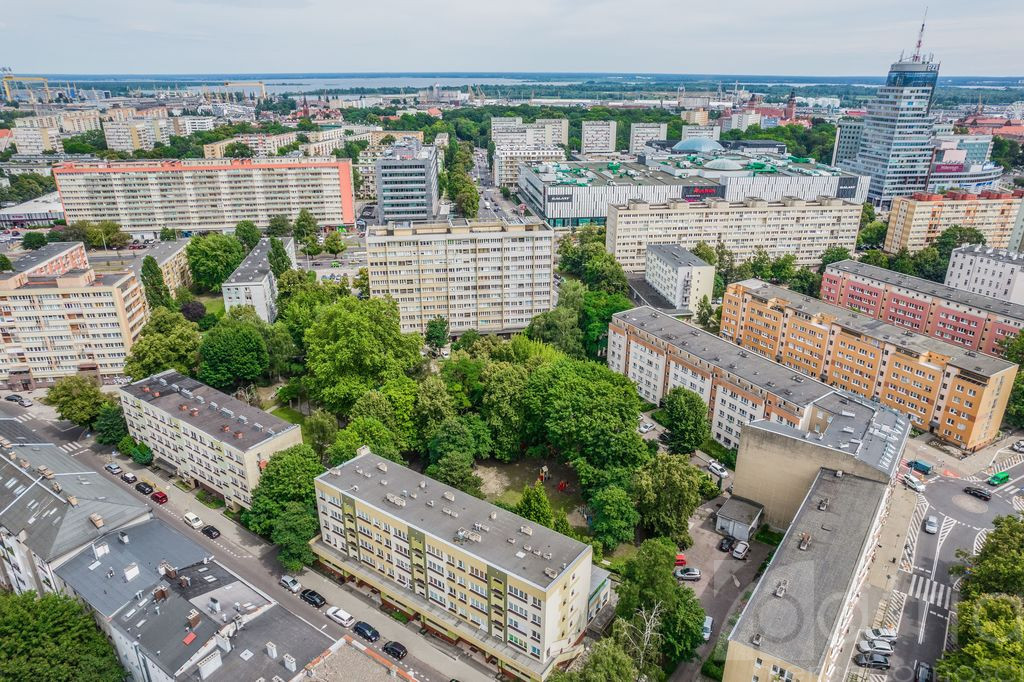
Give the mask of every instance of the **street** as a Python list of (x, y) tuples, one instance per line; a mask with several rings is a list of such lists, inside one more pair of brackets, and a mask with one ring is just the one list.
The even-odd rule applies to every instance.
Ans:
[[(115, 460), (123, 470), (135, 473), (141, 481), (147, 481), (168, 495), (168, 502), (162, 505), (148, 501), (156, 516), (208, 549), (219, 562), (279, 602), (283, 607), (336, 639), (352, 632), (325, 618), (326, 606), (319, 611), (277, 583), (284, 571), (278, 563), (274, 546), (251, 533), (217, 509), (208, 508), (197, 500), (193, 493), (178, 488), (167, 473), (138, 465), (126, 457), (112, 457), (111, 447), (96, 445), (83, 429), (57, 419), (50, 408), (38, 402), (45, 392), (36, 390), (32, 396), (37, 405), (26, 409), (5, 400), (0, 408), (0, 418), (12, 418), (37, 434), (40, 442), (51, 442), (90, 468), (109, 476), (102, 467)], [(340, 606), (359, 620), (365, 620), (380, 632), (381, 638), (373, 644), (362, 642), (387, 660), (393, 660), (380, 651), (383, 645), (392, 640), (405, 644), (410, 655), (394, 664), (424, 682), (446, 682), (454, 677), (464, 682), (489, 679), (494, 675), (477, 662), (468, 662), (452, 647), (419, 634), (419, 625), (414, 622), (404, 625), (381, 611), (376, 603), (350, 585), (341, 585), (310, 569), (293, 574), (304, 587), (313, 588), (327, 599), (328, 605)], [(211, 539), (185, 525), (182, 516), (189, 511), (198, 514), (205, 524), (211, 524), (221, 531), (219, 538)]]

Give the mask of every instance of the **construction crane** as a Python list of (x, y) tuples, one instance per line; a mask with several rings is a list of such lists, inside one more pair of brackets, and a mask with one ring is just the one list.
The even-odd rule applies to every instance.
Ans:
[[(7, 66), (2, 69), (3, 75), (2, 79), (4, 94), (7, 101), (13, 101), (11, 84), (21, 83), (26, 86), (30, 82), (42, 82), (45, 95), (45, 103), (51, 103), (51, 96), (47, 78), (43, 77), (18, 76), (13, 74), (12, 70)], [(31, 101), (34, 102), (34, 96), (31, 88), (25, 87)]]
[(265, 100), (267, 96), (265, 85), (262, 81), (246, 81), (244, 82), (226, 82), (222, 85), (226, 87), (247, 86), (254, 86), (258, 87), (260, 95), (260, 100)]

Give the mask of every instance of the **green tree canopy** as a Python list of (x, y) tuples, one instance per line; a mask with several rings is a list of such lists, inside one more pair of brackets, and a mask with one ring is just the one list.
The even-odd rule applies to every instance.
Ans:
[(429, 320), (426, 327), (425, 340), (427, 344), (436, 350), (448, 344), (450, 339), (448, 320), (440, 315)]
[(242, 521), (252, 532), (269, 537), (276, 521), (289, 503), (294, 502), (305, 506), (315, 516), (314, 479), (325, 471), (317, 455), (309, 445), (300, 444), (276, 453), (271, 456), (252, 495), (252, 507), (242, 513)]
[(828, 265), (845, 260), (851, 259), (852, 255), (848, 248), (842, 247), (831, 247), (821, 254), (821, 264), (818, 269), (819, 274), (823, 274)]
[(22, 248), (29, 250), (36, 250), (48, 244), (46, 236), (39, 232), (26, 232), (22, 238), (21, 243)]
[(48, 390), (46, 397), (46, 403), (54, 408), (60, 417), (80, 426), (91, 426), (100, 414), (102, 407), (113, 402), (113, 398), (102, 392), (96, 382), (89, 378), (79, 375), (74, 375), (61, 378)]
[(583, 345), (583, 333), (579, 325), (579, 315), (577, 311), (567, 306), (559, 305), (552, 309), (541, 313), (533, 317), (525, 332), (529, 338), (549, 344), (570, 357), (581, 359), (587, 354)]
[(251, 251), (258, 243), (261, 237), (261, 233), (255, 223), (247, 219), (236, 224), (234, 235), (237, 240), (242, 244), (247, 252)]
[(274, 522), (271, 532), (271, 541), (278, 546), (278, 559), (285, 571), (296, 572), (302, 569), (304, 565), (312, 565), (316, 558), (308, 542), (319, 532), (319, 523), (315, 513), (310, 513), (310, 505), (296, 501), (290, 501), (285, 504)]
[(665, 416), (665, 425), (669, 432), (669, 447), (672, 452), (679, 454), (690, 454), (710, 436), (710, 426), (708, 416), (708, 408), (701, 396), (680, 386), (670, 390), (663, 400), (663, 409)]
[(268, 259), (271, 270), (275, 278), (280, 277), (283, 273), (292, 268), (292, 263), (281, 239), (272, 236), (270, 243), (271, 244)]
[(590, 497), (589, 504), (593, 513), (591, 529), (595, 538), (600, 541), (605, 548), (612, 549), (622, 542), (633, 542), (636, 527), (641, 519), (632, 498), (626, 491), (615, 485), (610, 485), (599, 490)]
[(0, 272), (7, 271), (11, 271), (14, 269), (12, 263), (6, 254), (0, 254)]
[(937, 679), (954, 681), (971, 680), (1011, 680), (1019, 678), (1024, 654), (1024, 603), (1020, 597), (1006, 594), (983, 594), (960, 601), (957, 605), (957, 648), (944, 654), (936, 666)]
[(887, 236), (888, 224), (881, 221), (872, 221), (862, 226), (858, 234), (857, 241), (858, 248), (869, 249), (879, 249), (883, 247)]
[(97, 443), (112, 445), (119, 443), (125, 436), (129, 435), (121, 406), (112, 402), (105, 402), (100, 406), (94, 424)]
[(294, 221), (292, 234), (297, 242), (303, 242), (316, 237), (319, 231), (319, 227), (316, 219), (308, 209), (302, 208)]
[(324, 250), (335, 256), (345, 251), (347, 248), (342, 235), (339, 231), (332, 231), (327, 234), (324, 243)]
[(323, 409), (317, 409), (304, 420), (303, 427), (303, 435), (305, 440), (322, 459), (328, 447), (335, 441), (338, 431), (338, 424), (335, 416)]
[(333, 444), (327, 448), (326, 455), (331, 466), (335, 466), (355, 457), (360, 447), (367, 446), (376, 454), (381, 457), (404, 464), (398, 448), (396, 436), (379, 420), (369, 417), (359, 417), (351, 420), (345, 428), (339, 431)]
[(630, 655), (612, 638), (603, 638), (596, 643), (591, 650), (588, 657), (581, 668), (572, 672), (556, 671), (551, 678), (551, 682), (631, 682), (638, 679), (638, 672)]
[(174, 369), (188, 375), (196, 365), (197, 355), (202, 338), (196, 324), (185, 319), (182, 313), (165, 308), (158, 308), (152, 311), (149, 320), (140, 332), (140, 336), (133, 345), (125, 364), (125, 373), (136, 380), (144, 378), (168, 369)]
[(706, 485), (709, 476), (692, 465), (684, 458), (659, 452), (648, 464), (638, 471), (633, 483), (633, 495), (636, 507), (639, 512), (641, 525), (655, 536), (669, 537), (677, 546), (686, 547), (693, 543), (688, 531), (689, 519), (702, 501), (702, 484)]
[(281, 215), (275, 215), (270, 218), (267, 231), (267, 236), (276, 237), (290, 236), (292, 233), (292, 225), (287, 216)]
[(553, 527), (555, 517), (543, 484), (537, 480), (533, 485), (524, 487), (521, 498), (513, 510), (516, 514), (548, 528)]
[(146, 256), (143, 260), (141, 268), (141, 279), (148, 304), (152, 310), (160, 307), (172, 309), (174, 304), (171, 294), (165, 283), (163, 274), (156, 260), (151, 256)]
[(211, 292), (219, 292), (221, 285), (241, 263), (245, 256), (245, 250), (240, 241), (231, 235), (214, 233), (203, 236), (195, 236), (189, 242), (186, 248), (186, 254), (193, 281), (198, 288)]
[(252, 325), (226, 317), (205, 335), (199, 348), (199, 364), (198, 379), (218, 389), (231, 389), (246, 381), (255, 381), (267, 371), (270, 361), (266, 342), (259, 330)]
[(980, 550), (976, 555), (964, 550), (958, 550), (957, 555), (961, 560), (960, 564), (952, 568), (951, 572), (965, 576), (961, 585), (961, 594), (966, 600), (983, 594), (1002, 593), (1024, 598), (1024, 515), (996, 517), (993, 522), (993, 529), (988, 533)]
[(232, 142), (225, 146), (224, 151), (224, 156), (230, 158), (252, 158), (255, 154), (253, 149), (244, 143), (235, 141), (237, 142)]

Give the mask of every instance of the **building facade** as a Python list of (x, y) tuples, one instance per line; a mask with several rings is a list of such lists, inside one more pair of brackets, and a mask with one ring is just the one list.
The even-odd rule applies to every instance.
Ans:
[(879, 403), (908, 416), (916, 429), (927, 431), (965, 450), (974, 451), (992, 442), (998, 435), (1017, 370), (1015, 364), (908, 331), (815, 299), (755, 279), (729, 284), (723, 301), (721, 335), (741, 346), (849, 392)]
[(1024, 198), (1024, 189), (1012, 192), (984, 191), (979, 194), (960, 192), (950, 192), (945, 195), (920, 193), (907, 197), (897, 197), (892, 200), (884, 249), (890, 253), (897, 253), (904, 248), (914, 253), (932, 244), (944, 230), (955, 225), (966, 228), (975, 228), (984, 235), (987, 246), (1003, 249), (1008, 247)]
[(39, 227), (52, 225), (55, 221), (64, 219), (64, 212), (57, 192), (51, 192), (22, 203), (0, 209), (0, 229), (16, 229), (28, 227)]
[(26, 117), (21, 117), (14, 119), (14, 128), (56, 128), (62, 133), (69, 135), (77, 135), (94, 130), (101, 130), (101, 125), (99, 112), (95, 110), (84, 110), (82, 111), (65, 111)]
[(630, 154), (637, 154), (642, 152), (649, 141), (667, 139), (668, 135), (667, 128), (668, 123), (653, 123), (635, 122), (630, 125), (630, 132), (629, 145), (628, 149)]
[(47, 245), (15, 260), (13, 271), (0, 273), (0, 382), (11, 390), (30, 390), (51, 385), (62, 377), (84, 373), (106, 383), (122, 376), (125, 358), (147, 319), (149, 311), (141, 284), (133, 272), (98, 273), (90, 267), (83, 244), (58, 242)]
[(13, 142), (16, 146), (19, 154), (42, 154), (46, 152), (64, 153), (60, 130), (56, 127), (15, 127), (12, 132)]
[(263, 468), (274, 453), (302, 442), (299, 427), (173, 370), (169, 370), (120, 387), (119, 396), (129, 434), (137, 441), (152, 449), (154, 464), (176, 475), (184, 482), (201, 487), (223, 498), (230, 509), (249, 508)]
[(863, 119), (857, 118), (843, 118), (836, 123), (836, 135), (831, 163), (835, 166), (841, 166), (855, 159), (860, 149), (864, 125)]
[(147, 233), (155, 238), (162, 228), (195, 231), (222, 231), (231, 229), (241, 220), (250, 220), (265, 230), (274, 215), (296, 216), (302, 208), (308, 209), (321, 225), (355, 224), (351, 161), (345, 159), (325, 158), (275, 159), (192, 159), (171, 161), (67, 163), (54, 168), (54, 174), (68, 222), (109, 220), (119, 223), (126, 231)]
[(645, 280), (676, 309), (684, 309), (694, 312), (702, 298), (706, 297), (710, 301), (713, 296), (715, 268), (696, 256), (688, 250), (673, 244), (659, 244), (647, 246), (644, 273)]
[(1019, 305), (1024, 305), (1024, 254), (1004, 249), (998, 249), (983, 245), (967, 245), (957, 248), (952, 252), (945, 278), (945, 285), (953, 288)]
[(139, 118), (123, 121), (107, 121), (103, 127), (107, 148), (116, 151), (131, 152), (137, 150), (151, 150), (156, 143), (168, 144), (174, 129), (170, 119), (164, 118)]
[(131, 268), (141, 283), (142, 263), (146, 257), (153, 257), (160, 269), (166, 286), (172, 294), (181, 288), (189, 288), (192, 283), (192, 277), (188, 262), (186, 251), (188, 239), (152, 243), (145, 251), (145, 257), (134, 259)]
[(177, 116), (170, 119), (172, 126), (174, 135), (181, 136), (187, 136), (197, 132), (206, 131), (211, 131), (216, 127), (217, 121), (216, 117), (210, 116)]
[(233, 144), (241, 144), (250, 148), (255, 157), (271, 157), (276, 156), (281, 148), (298, 142), (297, 131), (277, 134), (251, 133), (240, 135), (221, 141), (203, 145), (204, 159), (225, 158), (227, 148)]
[[(266, 322), (273, 323), (277, 316), (277, 307), (276, 303), (278, 295), (277, 280), (271, 269), (269, 258), (272, 243), (271, 238), (263, 237), (222, 285), (221, 289), (225, 304), (225, 312), (239, 306), (252, 306), (259, 317)], [(280, 238), (293, 268), (295, 264), (295, 243), (293, 238)]]
[(595, 121), (583, 120), (581, 126), (581, 153), (585, 154), (594, 153), (611, 153), (616, 151), (616, 120)]
[(563, 148), (555, 146), (529, 145), (500, 145), (495, 148), (493, 156), (493, 178), (495, 187), (507, 187), (514, 188), (520, 184), (520, 167), (562, 161), (565, 157)]
[(409, 221), (428, 221), (436, 218), (440, 210), (439, 202), (438, 176), (440, 159), (437, 148), (433, 146), (423, 146), (414, 139), (391, 146), (388, 152), (376, 161), (375, 170), (377, 189), (378, 217), (382, 223)]
[(425, 332), (428, 321), (437, 316), (446, 317), (451, 332), (457, 334), (469, 329), (490, 333), (523, 330), (534, 316), (553, 308), (553, 231), (542, 222), (528, 219), (498, 221), (457, 219), (444, 223), (369, 228), (367, 234), (367, 258), (371, 296), (390, 296), (397, 302), (403, 331)]
[(360, 581), (380, 591), (381, 600), (410, 616), (418, 615), (423, 626), (445, 641), (467, 643), (491, 656), (505, 674), (517, 680), (544, 680), (561, 664), (582, 653), (581, 641), (588, 622), (588, 600), (591, 590), (591, 552), (590, 547), (371, 453), (365, 446), (355, 458), (331, 469), (315, 479), (321, 533), (312, 546), (321, 564), (340, 578)]
[(1001, 355), (1001, 340), (1017, 335), (1024, 326), (1024, 307), (1001, 299), (984, 296), (859, 262), (848, 260), (829, 265), (824, 273), (821, 288), (821, 300), (851, 309), (880, 320), (969, 349), (992, 355)]
[(491, 140), (498, 146), (524, 146), (553, 147), (557, 145), (568, 146), (568, 118), (538, 119), (534, 122), (524, 124), (521, 117), (491, 117)]
[(700, 241), (712, 244), (721, 242), (736, 255), (737, 262), (747, 261), (760, 248), (774, 257), (794, 254), (799, 265), (816, 265), (824, 251), (832, 247), (854, 248), (860, 219), (861, 205), (843, 200), (823, 197), (815, 202), (789, 198), (776, 202), (753, 199), (737, 202), (714, 199), (699, 201), (676, 200), (658, 204), (636, 201), (610, 206), (606, 232), (606, 250), (614, 256), (627, 272), (640, 272), (644, 268), (647, 247), (651, 244), (674, 244), (691, 249)]

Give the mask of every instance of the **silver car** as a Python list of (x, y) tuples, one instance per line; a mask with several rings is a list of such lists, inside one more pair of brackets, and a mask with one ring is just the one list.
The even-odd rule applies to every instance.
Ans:
[(936, 516), (931, 515), (926, 518), (923, 527), (924, 532), (931, 534), (937, 534), (939, 527), (938, 521)]
[(293, 593), (298, 593), (301, 589), (301, 584), (297, 579), (289, 575), (285, 575), (280, 578), (279, 583), (288, 590)]
[(879, 654), (887, 656), (892, 655), (894, 651), (892, 644), (884, 640), (878, 639), (873, 640), (861, 640), (856, 646), (858, 652), (866, 654)]

